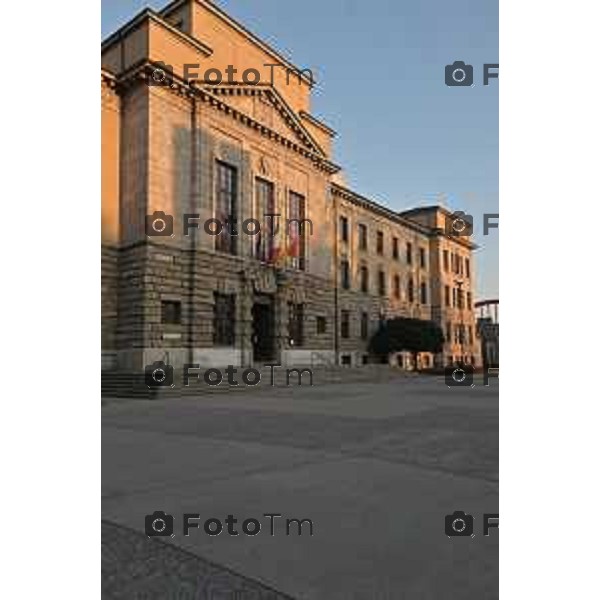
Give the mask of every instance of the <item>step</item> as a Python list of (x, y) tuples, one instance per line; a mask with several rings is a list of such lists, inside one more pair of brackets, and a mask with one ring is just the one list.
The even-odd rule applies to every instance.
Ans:
[[(102, 372), (102, 397), (122, 397), (159, 398), (220, 393), (233, 393), (253, 387), (244, 384), (241, 373), (247, 367), (238, 367), (238, 373), (234, 376), (240, 385), (235, 386), (228, 383), (225, 367), (220, 369), (223, 374), (223, 381), (218, 385), (210, 386), (200, 379), (195, 385), (192, 380), (189, 386), (184, 386), (180, 372), (176, 375), (174, 387), (162, 387), (148, 388), (144, 375), (139, 373)], [(312, 367), (313, 386), (361, 382), (382, 382), (413, 375), (411, 373), (383, 365), (357, 367)], [(271, 385), (271, 369), (257, 366), (256, 370), (261, 374), (260, 386), (264, 392), (281, 388), (298, 386), (298, 372), (290, 373), (289, 386), (287, 380), (287, 372), (297, 368), (278, 368), (274, 370), (274, 385)], [(302, 372), (302, 386), (310, 386), (310, 378), (304, 367), (297, 369)]]

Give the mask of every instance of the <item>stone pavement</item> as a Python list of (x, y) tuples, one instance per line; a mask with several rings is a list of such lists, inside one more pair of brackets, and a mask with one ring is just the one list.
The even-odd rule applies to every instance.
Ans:
[[(103, 407), (103, 573), (105, 598), (211, 598), (215, 600), (287, 597), (321, 600), (427, 598), (496, 598), (498, 594), (498, 529), (482, 536), (482, 514), (498, 512), (498, 380), (491, 380), (491, 387), (447, 388), (442, 377), (411, 377), (396, 381), (282, 389), (262, 395), (260, 389), (180, 400), (114, 402)], [(187, 538), (182, 533), (182, 514), (188, 512), (223, 521), (231, 513), (240, 521), (256, 517), (264, 526), (257, 536), (206, 535), (202, 529), (193, 529)], [(144, 516), (160, 509), (175, 517), (175, 537), (149, 541), (144, 534)], [(286, 535), (283, 527), (270, 536), (264, 513), (281, 513), (283, 518), (312, 519), (315, 535)], [(444, 531), (444, 516), (459, 509), (474, 515), (476, 537), (448, 538)]]

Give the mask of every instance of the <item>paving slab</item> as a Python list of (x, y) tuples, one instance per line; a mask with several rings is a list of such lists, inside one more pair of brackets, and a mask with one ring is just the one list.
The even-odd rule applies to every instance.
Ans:
[[(247, 393), (157, 402), (139, 401), (103, 406), (103, 515), (107, 527), (120, 528), (144, 537), (144, 516), (160, 509), (174, 516), (174, 538), (161, 538), (160, 543), (183, 553), (182, 562), (189, 566), (189, 557), (216, 566), (264, 588), (263, 592), (309, 599), (489, 598), (498, 597), (498, 529), (493, 529), (489, 537), (482, 536), (482, 513), (498, 513), (498, 386), (448, 389), (439, 378), (422, 377), (403, 382), (327, 386), (327, 394), (317, 388), (274, 394)], [(258, 535), (207, 535), (200, 527), (183, 536), (182, 514), (200, 513), (201, 521), (233, 515), (240, 521), (255, 517), (262, 525)], [(460, 509), (475, 516), (475, 537), (447, 538), (444, 528), (444, 515)], [(285, 519), (312, 519), (312, 537), (303, 525), (302, 535), (286, 534)], [(241, 591), (224, 576), (219, 580), (223, 599)], [(213, 571), (198, 569), (197, 590), (206, 590)], [(189, 578), (189, 574), (170, 578), (173, 594)], [(270, 535), (270, 519), (264, 513), (278, 513), (274, 535)], [(132, 559), (126, 552), (122, 572)], [(127, 578), (112, 576), (124, 586)], [(109, 553), (113, 557), (124, 553), (123, 549)], [(245, 594), (259, 594), (255, 587)]]

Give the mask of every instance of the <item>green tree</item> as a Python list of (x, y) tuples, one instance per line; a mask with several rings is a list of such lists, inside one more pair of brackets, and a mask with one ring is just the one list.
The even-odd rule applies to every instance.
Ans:
[(374, 354), (380, 356), (388, 356), (392, 353), (403, 351), (407, 351), (412, 354), (415, 367), (417, 367), (417, 355), (421, 352), (439, 353), (443, 350), (444, 338), (443, 332), (439, 325), (432, 321), (410, 318), (399, 317), (388, 320), (382, 323), (370, 342), (370, 351)]

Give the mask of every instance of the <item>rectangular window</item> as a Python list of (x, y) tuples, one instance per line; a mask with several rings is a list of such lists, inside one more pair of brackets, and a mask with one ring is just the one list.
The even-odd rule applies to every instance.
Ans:
[(409, 242), (407, 242), (406, 247), (406, 258), (407, 264), (411, 265), (412, 263), (412, 244)]
[(369, 316), (367, 312), (362, 312), (361, 315), (361, 339), (365, 340), (368, 339), (369, 331)]
[(316, 324), (317, 334), (321, 335), (326, 333), (326, 318), (323, 316), (317, 316), (316, 320)]
[(414, 282), (411, 276), (408, 281), (407, 290), (407, 294), (409, 304), (414, 302)]
[(341, 240), (346, 243), (348, 242), (348, 236), (349, 232), (348, 227), (348, 220), (347, 218), (342, 216), (340, 219), (340, 230)]
[(180, 301), (174, 301), (168, 300), (161, 302), (161, 320), (163, 324), (170, 325), (181, 325), (182, 315), (182, 307)]
[(399, 258), (399, 242), (398, 238), (394, 237), (392, 241), (392, 251), (393, 259), (398, 260)]
[(467, 305), (468, 309), (471, 309), (472, 307), (472, 297), (471, 292), (467, 292)]
[(304, 304), (299, 304), (289, 303), (288, 305), (289, 323), (288, 321), (289, 340), (290, 346), (298, 347), (302, 347), (304, 342), (304, 332), (303, 328), (304, 322)]
[(452, 326), (450, 322), (448, 322), (446, 328), (446, 340), (447, 342), (451, 342), (452, 340)]
[(235, 294), (228, 294), (214, 293), (213, 318), (213, 342), (215, 346), (233, 346), (235, 339)]
[(470, 278), (470, 261), (469, 259), (465, 259), (465, 270), (466, 278)]
[(384, 236), (383, 232), (379, 231), (377, 233), (377, 245), (376, 249), (378, 255), (383, 255), (384, 253)]
[(421, 304), (427, 304), (428, 299), (427, 288), (427, 284), (425, 283), (421, 283), (420, 290), (420, 300)]
[(347, 290), (350, 289), (350, 266), (348, 260), (341, 260), (341, 282), (342, 288)]
[(378, 276), (378, 287), (379, 295), (381, 296), (385, 296), (386, 294), (386, 287), (385, 274), (383, 271), (379, 271)]
[(275, 213), (275, 206), (274, 185), (270, 182), (256, 177), (255, 187), (256, 218), (261, 224), (261, 231), (254, 237), (255, 251), (255, 257), (261, 261), (267, 263), (271, 263), (275, 258), (275, 239), (273, 227), (277, 224), (277, 217), (266, 218), (265, 215)]
[(457, 306), (457, 290), (456, 288), (452, 288), (452, 306), (455, 307)]
[(341, 310), (341, 336), (343, 339), (347, 339), (351, 336), (349, 334), (350, 320), (350, 313), (346, 310)]
[(426, 254), (425, 249), (421, 248), (419, 250), (420, 263), (420, 267), (424, 269), (426, 268)]
[(215, 246), (216, 250), (234, 255), (237, 254), (237, 236), (231, 235), (231, 230), (228, 224), (231, 220), (237, 218), (237, 168), (217, 160), (216, 165), (216, 194), (215, 217), (222, 225), (222, 229), (219, 235), (215, 235)]
[(396, 299), (400, 299), (401, 292), (400, 289), (401, 285), (400, 280), (400, 276), (395, 274), (394, 279), (394, 296)]
[(358, 226), (359, 232), (359, 249), (361, 250), (365, 250), (365, 252), (368, 248), (367, 231), (367, 226), (363, 224), (359, 224)]
[(448, 252), (449, 251), (445, 250), (443, 252), (443, 268), (446, 273), (449, 269)]
[(445, 305), (446, 307), (450, 307), (450, 287), (447, 285), (446, 284), (444, 288), (445, 298)]
[(290, 192), (289, 197), (289, 222), (287, 235), (289, 235), (290, 243), (290, 254), (292, 258), (292, 267), (302, 271), (306, 270), (306, 252), (308, 235), (312, 234), (312, 224), (306, 217), (306, 202), (304, 196), (294, 192)]
[(361, 292), (366, 293), (368, 293), (369, 289), (369, 275), (368, 268), (365, 266), (361, 266), (360, 270), (361, 288)]
[(464, 293), (460, 288), (457, 292), (457, 294), (458, 308), (462, 310), (464, 307)]

